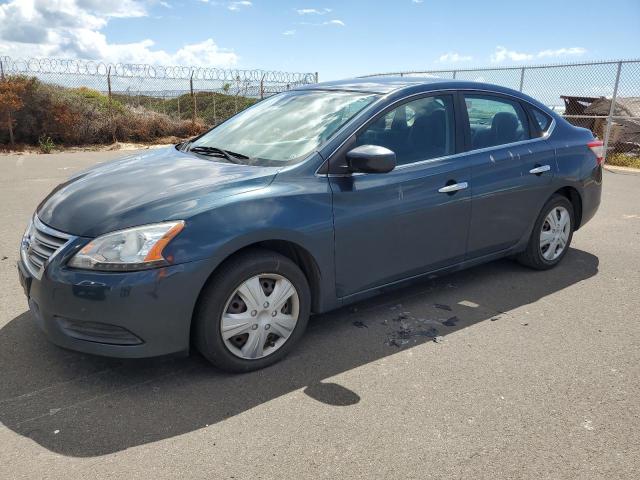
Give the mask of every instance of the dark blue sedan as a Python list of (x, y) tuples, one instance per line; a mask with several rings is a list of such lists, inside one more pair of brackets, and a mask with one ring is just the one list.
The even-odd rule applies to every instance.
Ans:
[(22, 240), (19, 273), (34, 316), (50, 340), (63, 347), (106, 356), (143, 357), (188, 352), (192, 344), (214, 364), (229, 371), (247, 371), (264, 367), (286, 356), (302, 336), (310, 315), (331, 310), (427, 275), (449, 272), (510, 255), (529, 267), (546, 270), (559, 264), (568, 249), (574, 232), (594, 216), (601, 198), (603, 147), (590, 131), (574, 126), (532, 98), (512, 90), (488, 84), (413, 78), (383, 78), (333, 82), (303, 87), (268, 98), (195, 139), (172, 148), (136, 155), (82, 172), (57, 187), (39, 206)]

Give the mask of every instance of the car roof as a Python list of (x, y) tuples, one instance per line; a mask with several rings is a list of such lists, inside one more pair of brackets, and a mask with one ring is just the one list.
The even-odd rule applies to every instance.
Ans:
[(386, 94), (409, 88), (423, 90), (418, 87), (423, 87), (424, 91), (432, 90), (453, 89), (480, 89), (513, 94), (519, 92), (500, 86), (478, 82), (454, 80), (432, 76), (422, 76), (418, 77), (402, 76), (378, 76), (374, 77), (356, 78), (325, 82), (300, 86), (295, 90), (320, 90), (343, 91), (354, 91), (379, 94)]

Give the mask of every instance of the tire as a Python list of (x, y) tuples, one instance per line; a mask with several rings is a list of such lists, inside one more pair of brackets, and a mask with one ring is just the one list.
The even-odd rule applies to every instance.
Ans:
[[(573, 234), (575, 222), (575, 216), (572, 203), (565, 197), (555, 193), (546, 203), (542, 209), (536, 221), (529, 240), (526, 250), (517, 256), (517, 260), (522, 264), (528, 267), (539, 270), (547, 270), (552, 268), (559, 264), (566, 254), (570, 246)], [(566, 235), (564, 246), (561, 251), (557, 250), (554, 253), (549, 250), (553, 245), (553, 239), (546, 249), (541, 245), (543, 230), (551, 237), (554, 237), (553, 228), (549, 229), (550, 225), (547, 219), (552, 211), (558, 212), (562, 212), (563, 208), (568, 214), (568, 229), (562, 229), (559, 231), (558, 238), (564, 238), (565, 233)], [(560, 222), (556, 225), (560, 228)]]
[[(298, 342), (306, 329), (310, 313), (311, 297), (308, 282), (304, 274), (296, 264), (288, 258), (271, 250), (255, 249), (237, 255), (225, 261), (208, 281), (200, 295), (194, 315), (194, 343), (202, 355), (218, 368), (230, 372), (247, 372), (264, 368), (284, 358)], [(269, 306), (270, 294), (277, 294), (276, 302), (290, 293), (290, 285), (295, 290), (278, 311)], [(297, 315), (297, 321), (292, 321)]]

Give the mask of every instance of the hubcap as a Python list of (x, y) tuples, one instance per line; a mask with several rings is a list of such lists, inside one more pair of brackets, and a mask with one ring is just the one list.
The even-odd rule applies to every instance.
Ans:
[(561, 205), (552, 209), (548, 214), (543, 223), (540, 235), (540, 250), (543, 257), (548, 261), (552, 261), (558, 258), (563, 252), (567, 246), (571, 229), (571, 219), (568, 210)]
[(291, 282), (279, 274), (265, 273), (253, 277), (240, 284), (226, 302), (221, 319), (221, 331), (224, 343), (231, 353), (241, 358), (252, 360), (263, 358), (273, 353), (284, 345), (295, 328), (299, 314), (299, 299), (297, 291)]

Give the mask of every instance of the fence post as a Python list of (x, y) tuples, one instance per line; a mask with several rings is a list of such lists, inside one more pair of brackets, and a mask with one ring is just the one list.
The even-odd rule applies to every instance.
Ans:
[(604, 144), (604, 152), (605, 162), (608, 155), (608, 148), (611, 129), (613, 118), (615, 111), (615, 104), (616, 102), (619, 83), (622, 65), (623, 62), (619, 61), (617, 65), (616, 77), (612, 99), (609, 114), (607, 120), (607, 124), (605, 133)]
[(319, 83), (319, 76), (318, 72), (315, 72), (315, 83)]
[(192, 100), (192, 123), (195, 124), (196, 118), (196, 110), (197, 106), (196, 99), (194, 92), (193, 83), (193, 70), (191, 71), (190, 82), (190, 92)]
[(2, 59), (0, 57), (0, 80), (3, 81), (5, 80), (4, 68)]
[(456, 79), (457, 71), (458, 70), (453, 70), (453, 74), (452, 79), (456, 80), (454, 79)]
[(218, 93), (214, 90), (213, 95), (213, 126), (215, 127), (217, 124), (216, 103), (216, 101)]
[(260, 98), (263, 99), (264, 99), (264, 82), (265, 74), (263, 74), (263, 75), (260, 82)]
[(238, 113), (238, 97), (240, 93), (240, 77), (238, 74), (236, 77), (236, 85), (237, 85), (236, 89), (236, 93), (234, 97), (235, 113)]
[(524, 81), (525, 73), (525, 67), (522, 67), (521, 71), (520, 80), (519, 91), (522, 92), (523, 92)]
[(111, 76), (110, 74), (111, 70), (111, 66), (108, 67), (107, 75), (108, 97), (108, 110), (113, 141), (115, 144), (117, 141), (114, 120), (112, 104), (112, 95)]

